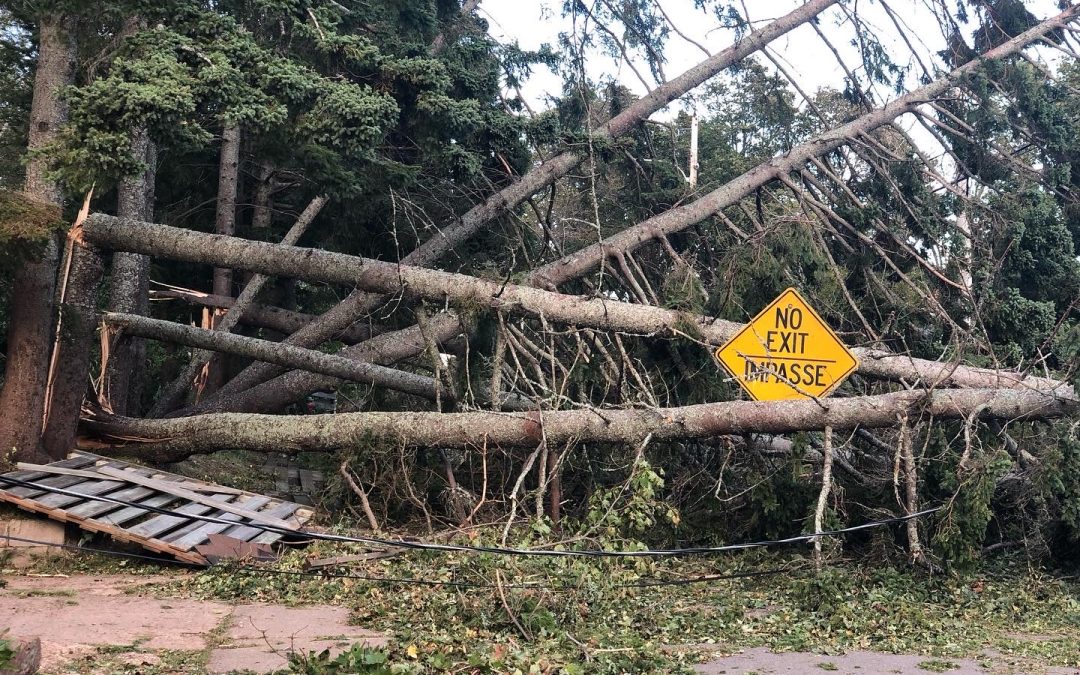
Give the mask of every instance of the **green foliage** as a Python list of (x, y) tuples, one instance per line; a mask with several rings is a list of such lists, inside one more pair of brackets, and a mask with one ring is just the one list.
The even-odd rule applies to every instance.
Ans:
[[(14, 646), (11, 640), (7, 639), (0, 633), (0, 671), (6, 669), (14, 658), (15, 654)], [(4, 634), (8, 631), (5, 629)]]
[(22, 193), (0, 189), (0, 271), (7, 272), (22, 262), (37, 255), (48, 239), (64, 227), (59, 207), (37, 201)]

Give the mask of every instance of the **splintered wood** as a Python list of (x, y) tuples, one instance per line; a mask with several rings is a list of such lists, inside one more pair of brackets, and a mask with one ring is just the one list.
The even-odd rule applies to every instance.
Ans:
[[(267, 530), (263, 526), (296, 531), (314, 515), (312, 511), (298, 504), (77, 451), (64, 460), (45, 465), (19, 464), (19, 470), (1, 476), (44, 487), (17, 486), (0, 480), (0, 500), (59, 521), (71, 522), (88, 531), (104, 533), (119, 541), (135, 543), (152, 551), (169, 555), (186, 562), (207, 565), (207, 560), (196, 548), (210, 541), (210, 535), (220, 535), (255, 545), (276, 543), (285, 534)], [(103, 497), (135, 504), (131, 506), (93, 498)], [(228, 522), (207, 522), (196, 517), (204, 516)], [(168, 510), (175, 516), (154, 512), (153, 508)]]

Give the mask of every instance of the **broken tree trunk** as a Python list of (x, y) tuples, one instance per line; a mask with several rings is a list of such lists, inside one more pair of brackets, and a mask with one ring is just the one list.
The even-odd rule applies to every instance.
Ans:
[[(282, 416), (227, 413), (161, 420), (145, 420), (113, 417), (84, 419), (84, 429), (106, 439), (116, 439), (117, 451), (153, 461), (177, 461), (190, 455), (237, 447), (260, 452), (322, 451), (351, 446), (361, 437), (386, 440), (411, 446), (462, 447), (489, 445), (537, 447), (544, 439), (548, 444), (586, 441), (620, 443), (637, 442), (651, 434), (654, 439), (704, 438), (741, 433), (787, 433), (831, 427), (835, 429), (893, 427), (899, 414), (917, 417), (1006, 419), (1011, 421), (1056, 418), (1080, 412), (1080, 401), (1030, 391), (1010, 389), (968, 389), (962, 390), (908, 391), (865, 397), (769, 402), (736, 401), (669, 408), (596, 410), (592, 409), (519, 413), (472, 412), (460, 413), (402, 412), (372, 412), (298, 416)], [(131, 443), (132, 437), (146, 440)]]
[[(711, 56), (637, 100), (595, 132), (599, 138), (617, 138), (627, 133), (667, 104), (748, 56), (762, 49), (771, 42), (814, 18), (840, 0), (810, 0), (786, 15), (751, 33), (727, 48)], [(432, 266), (447, 253), (476, 234), (489, 222), (523, 203), (532, 195), (570, 173), (583, 161), (586, 155), (573, 151), (566, 151), (544, 162), (517, 180), (464, 213), (457, 222), (440, 229), (430, 238), (402, 260), (405, 265)], [(329, 339), (378, 307), (386, 298), (356, 290), (301, 332), (288, 337), (288, 342), (302, 346), (315, 346)], [(235, 377), (230, 391), (242, 391), (281, 373), (270, 366), (253, 365)]]
[[(127, 334), (186, 345), (202, 350), (210, 350), (242, 356), (287, 367), (326, 375), (347, 380), (382, 386), (434, 400), (436, 395), (434, 381), (430, 378), (365, 362), (357, 361), (317, 351), (221, 331), (203, 329), (172, 322), (123, 313), (108, 313), (103, 316), (105, 323), (119, 328)], [(448, 398), (449, 392), (442, 395)]]
[[(235, 230), (237, 199), (239, 184), (239, 155), (241, 140), (241, 128), (236, 122), (226, 121), (223, 128), (219, 164), (219, 176), (215, 223), (215, 233), (233, 236)], [(156, 416), (173, 407), (174, 403), (187, 389), (190, 382), (183, 381), (178, 377), (160, 394), (148, 414)], [(207, 366), (204, 387), (211, 392), (223, 385), (225, 363), (219, 356)], [(214, 268), (213, 274), (212, 292), (219, 295), (232, 295), (233, 271), (227, 268)], [(188, 375), (187, 370), (182, 375)]]
[[(587, 273), (599, 265), (608, 255), (625, 254), (668, 233), (683, 230), (735, 203), (758, 188), (815, 158), (826, 154), (863, 134), (888, 123), (947, 90), (985, 61), (1003, 58), (1016, 52), (1033, 41), (1075, 19), (1080, 8), (1071, 7), (1052, 19), (1042, 23), (935, 81), (894, 101), (883, 108), (870, 112), (837, 129), (828, 131), (796, 147), (789, 153), (758, 166), (693, 203), (670, 210), (589, 247), (566, 256), (534, 271), (526, 280), (527, 284), (554, 290), (557, 286)], [(356, 291), (320, 319), (288, 340), (300, 344), (314, 344), (308, 340), (325, 339), (324, 330), (332, 326), (341, 326), (371, 310), (376, 305), (364, 304), (362, 292)], [(246, 370), (226, 386), (226, 393), (234, 395), (242, 391), (254, 391), (255, 387), (274, 371), (264, 368)], [(283, 391), (260, 386), (261, 395), (273, 394), (274, 399), (293, 397), (303, 394), (299, 387), (304, 376), (290, 373), (270, 382)], [(439, 321), (440, 330), (434, 331), (436, 341), (445, 340), (462, 332), (462, 326), (454, 320)], [(891, 372), (887, 377), (896, 378), (907, 366), (896, 363), (895, 356), (883, 355), (876, 365)], [(426, 257), (409, 255), (404, 262), (422, 264), (427, 263)], [(985, 376), (981, 374), (966, 386), (998, 386), (978, 383)], [(878, 360), (877, 355), (860, 355), (860, 358)], [(401, 333), (404, 340), (411, 340), (407, 329)], [(437, 235), (424, 246), (443, 239)], [(547, 162), (538, 168), (537, 173), (552, 163)], [(468, 213), (489, 205), (485, 203)], [(354, 352), (362, 351), (358, 345)]]
[[(232, 236), (235, 232), (236, 201), (239, 181), (239, 148), (241, 140), (240, 127), (234, 123), (226, 123), (223, 129), (221, 142), (218, 190), (216, 208), (215, 233)], [(213, 293), (220, 295), (232, 295), (232, 271), (227, 268), (215, 268), (213, 276)]]
[[(260, 328), (266, 328), (286, 335), (296, 332), (318, 317), (314, 315), (258, 303), (250, 303), (240, 318), (241, 323)], [(236, 305), (236, 298), (216, 295), (176, 288), (164, 290), (150, 290), (150, 299), (179, 299), (191, 304), (220, 309), (228, 309)], [(343, 333), (335, 338), (346, 344), (357, 344), (387, 331), (384, 327), (358, 323), (351, 326)]]
[(60, 283), (62, 288), (57, 321), (54, 352), (46, 390), (47, 402), (42, 442), (45, 451), (50, 460), (64, 459), (74, 447), (78, 422), (89, 380), (90, 364), (96, 326), (96, 304), (102, 272), (102, 262), (96, 251), (75, 241), (71, 247), (69, 269), (61, 271)]
[[(139, 252), (179, 260), (217, 265), (346, 286), (382, 293), (409, 293), (419, 298), (474, 307), (483, 306), (513, 314), (541, 317), (556, 323), (659, 337), (689, 337), (718, 346), (743, 328), (742, 324), (705, 317), (697, 317), (660, 307), (563, 294), (530, 287), (499, 283), (455, 273), (407, 266), (333, 252), (293, 247), (208, 234), (161, 225), (123, 220), (96, 213), (88, 218), (84, 227), (86, 240), (102, 247)], [(859, 348), (852, 350), (860, 360), (859, 372), (869, 376), (931, 386), (1022, 387), (1046, 392), (1071, 391), (1064, 383), (1051, 379), (914, 358), (873, 349)], [(415, 344), (403, 344), (397, 332), (383, 342), (400, 355), (416, 347), (416, 355), (426, 349), (426, 343), (419, 334)], [(456, 324), (458, 319), (444, 317), (442, 321), (431, 320), (432, 333), (444, 334), (445, 323)], [(361, 350), (350, 348), (342, 351), (352, 356)]]
[[(200, 350), (194, 353), (185, 369), (170, 383), (166, 386), (148, 414), (152, 417), (158, 417), (175, 408), (194, 381), (197, 375), (212, 359), (213, 352)], [(269, 278), (265, 274), (255, 274), (248, 281), (240, 295), (224, 315), (214, 322), (213, 329), (227, 334), (238, 324), (242, 315), (253, 302)], [(291, 246), (296, 244), (328, 200), (323, 196), (314, 197), (283, 238), (282, 244)], [(215, 294), (228, 296), (229, 293), (220, 294), (215, 276)], [(215, 274), (221, 268), (215, 268)]]

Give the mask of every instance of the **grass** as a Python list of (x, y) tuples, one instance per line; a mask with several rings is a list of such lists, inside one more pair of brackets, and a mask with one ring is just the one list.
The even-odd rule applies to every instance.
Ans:
[[(470, 666), (480, 673), (510, 669), (574, 672), (573, 664), (589, 662), (591, 672), (689, 669), (703, 645), (731, 650), (748, 647), (830, 654), (862, 650), (927, 656), (926, 664), (945, 664), (949, 658), (978, 658), (988, 646), (1001, 653), (1001, 661), (1029, 671), (1054, 665), (1080, 667), (1080, 596), (1077, 585), (1028, 568), (1023, 560), (1001, 563), (980, 573), (930, 577), (917, 570), (846, 565), (814, 574), (802, 558), (748, 555), (705, 561), (623, 562), (551, 559), (509, 559), (480, 555), (419, 553), (352, 568), (353, 575), (484, 582), (499, 577), (507, 583), (570, 584), (572, 591), (504, 589), (502, 596), (495, 590), (374, 584), (360, 579), (266, 575), (224, 568), (179, 578), (162, 592), (208, 598), (292, 604), (321, 603), (349, 606), (355, 622), (394, 637), (386, 651), (387, 663), (420, 670)], [(780, 565), (791, 570), (778, 577), (738, 579), (683, 586), (626, 589), (616, 585), (639, 579), (748, 571)], [(278, 565), (301, 572), (305, 555), (317, 556), (322, 545), (287, 557)], [(309, 659), (305, 672), (352, 672), (332, 665)], [(1040, 636), (1038, 640), (1015, 638), (1017, 632)]]
[(917, 664), (920, 669), (940, 673), (955, 669), (959, 667), (957, 664), (949, 661), (934, 659), (923, 661)]
[[(828, 567), (817, 575), (803, 556), (745, 553), (709, 559), (619, 561), (588, 559), (508, 558), (482, 554), (413, 553), (337, 571), (362, 576), (485, 583), (557, 585), (563, 589), (473, 589), (374, 583), (365, 579), (269, 574), (219, 566), (207, 571), (176, 573), (150, 589), (160, 597), (187, 597), (294, 605), (317, 603), (349, 607), (354, 622), (392, 637), (388, 647), (376, 650), (356, 647), (338, 659), (318, 654), (299, 655), (294, 666), (298, 672), (435, 672), (458, 667), (473, 672), (687, 672), (709, 647), (730, 651), (751, 647), (829, 655), (858, 650), (921, 655), (923, 670), (952, 667), (951, 659), (969, 658), (1022, 672), (1037, 672), (1051, 666), (1080, 667), (1080, 585), (1033, 568), (1022, 557), (1000, 559), (975, 572), (933, 576), (908, 568), (846, 564)], [(91, 557), (47, 562), (51, 571), (162, 574), (162, 567)], [(619, 585), (642, 580), (757, 571), (780, 568), (782, 575), (653, 588), (624, 588)], [(356, 551), (322, 542), (285, 555), (274, 567), (302, 573), (306, 559)], [(199, 672), (196, 659), (188, 654), (183, 668), (175, 672)], [(816, 666), (825, 672), (834, 663), (823, 660)]]

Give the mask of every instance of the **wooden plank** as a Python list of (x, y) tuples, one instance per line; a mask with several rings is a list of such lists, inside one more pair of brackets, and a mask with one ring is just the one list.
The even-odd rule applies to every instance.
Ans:
[[(187, 550), (192, 548), (209, 540), (209, 535), (230, 528), (228, 524), (207, 522), (178, 538), (173, 536), (167, 537), (166, 541), (179, 548)], [(261, 507), (270, 501), (270, 497), (250, 497), (243, 503), (243, 507), (254, 509)], [(238, 521), (243, 517), (235, 514), (225, 514), (220, 516), (223, 520)]]
[[(147, 509), (135, 507), (125, 507), (119, 511), (107, 515), (103, 517), (93, 519), (97, 522), (102, 522), (110, 525), (121, 526), (152, 512)], [(152, 492), (153, 496), (137, 503), (152, 507), (163, 508), (173, 502), (178, 501), (176, 497), (168, 495)]]
[[(200, 503), (190, 503), (171, 510), (179, 515), (157, 515), (143, 522), (131, 527), (124, 528), (127, 533), (134, 536), (149, 538), (158, 538), (163, 534), (172, 530), (194, 519), (185, 516), (206, 514), (214, 510), (213, 506)], [(222, 502), (219, 507), (226, 505)]]
[[(75, 518), (93, 518), (108, 512), (128, 507), (110, 502), (95, 500), (88, 500), (84, 503), (65, 509), (68, 514)], [(140, 486), (134, 486), (106, 495), (119, 500), (132, 502), (154, 494), (153, 490)]]
[[(75, 469), (60, 467), (53, 464), (44, 465), (19, 462), (17, 468), (44, 473), (74, 476), (101, 480), (109, 478), (98, 471), (96, 465), (92, 470), (82, 469)], [(238, 489), (208, 484), (192, 480), (175, 481), (184, 488), (199, 492), (218, 494), (231, 494), (235, 495), (250, 494)], [(159, 473), (149, 468), (135, 467), (118, 462), (108, 462), (104, 465), (115, 467), (144, 477), (162, 480), (172, 480), (167, 478), (157, 478)], [(160, 474), (164, 477), (172, 474)]]
[[(222, 493), (231, 494), (256, 494), (251, 492), (224, 486), (162, 470), (137, 464), (125, 463), (128, 470), (138, 470), (140, 474), (164, 480), (183, 482), (188, 489), (196, 490), (191, 485), (205, 486), (206, 489), (199, 489), (195, 491), (212, 491), (220, 488)], [(100, 461), (108, 460), (109, 458), (80, 450), (76, 450), (71, 454), (80, 456), (91, 457)]]
[[(65, 482), (57, 477), (42, 472), (22, 471), (15, 471), (3, 475), (18, 480), (28, 481), (61, 488), (74, 484), (78, 480)], [(18, 497), (27, 497), (37, 494), (44, 494), (45, 490), (27, 487), (16, 487), (0, 482), (0, 492), (6, 492)], [(87, 466), (93, 462), (81, 457), (61, 461), (71, 468)]]
[[(231, 528), (223, 533), (227, 536), (246, 541), (250, 540), (259, 535), (274, 535), (269, 541), (261, 541), (255, 543), (271, 543), (284, 535), (280, 533), (267, 531), (256, 526), (242, 525)], [(283, 519), (287, 518), (297, 511), (301, 506), (293, 502), (282, 502), (263, 512), (272, 517)], [(290, 529), (299, 529), (300, 523), (294, 522)]]
[[(67, 459), (52, 463), (51, 466), (76, 469), (93, 464), (96, 460), (80, 456), (76, 456)], [(46, 476), (37, 472), (21, 470), (3, 474), (4, 476), (26, 481), (31, 481)]]
[(257, 512), (227, 504), (216, 503), (211, 498), (177, 486), (173, 482), (132, 476), (127, 472), (117, 471), (106, 466), (99, 469), (104, 474), (120, 478), (197, 503), (219, 508), (222, 510), (242, 516), (250, 520), (285, 529), (297, 529), (294, 525), (281, 519), (263, 515)]
[(67, 489), (85, 496), (73, 496), (55, 493), (37, 497), (36, 501), (45, 506), (50, 506), (58, 508), (64, 508), (81, 503), (101, 503), (87, 497), (103, 494), (123, 486), (124, 482), (97, 479), (83, 482), (72, 486)]

